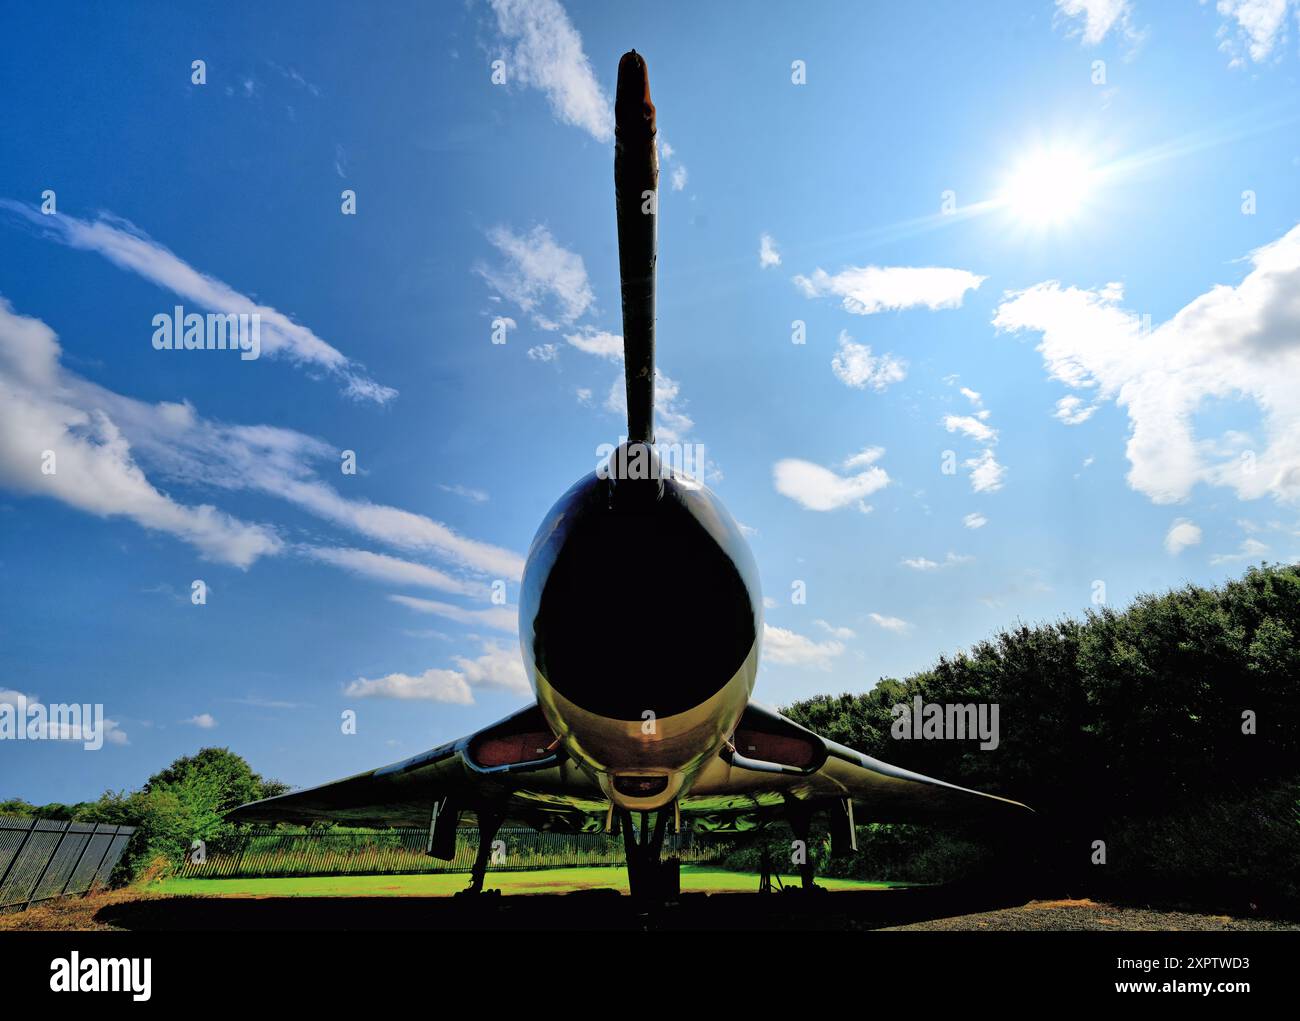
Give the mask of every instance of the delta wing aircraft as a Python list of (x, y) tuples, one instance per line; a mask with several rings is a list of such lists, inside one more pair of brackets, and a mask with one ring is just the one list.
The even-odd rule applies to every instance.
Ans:
[[(650, 897), (672, 882), (659, 857), (667, 824), (703, 832), (739, 832), (781, 817), (806, 841), (814, 811), (828, 811), (834, 849), (856, 849), (854, 820), (899, 822), (1029, 811), (1023, 805), (904, 770), (839, 745), (751, 701), (759, 662), (763, 609), (756, 564), (736, 522), (702, 481), (664, 463), (656, 452), (653, 432), (654, 330), (658, 168), (655, 115), (644, 58), (632, 50), (618, 67), (614, 169), (622, 295), (628, 435), (605, 464), (573, 485), (550, 510), (531, 545), (522, 582), (519, 623), (522, 654), (536, 701), (492, 726), (402, 761), (341, 780), (241, 806), (230, 814), (237, 821), (429, 827), (429, 854), (447, 860), (454, 857), (457, 825), (477, 825), (480, 843), (469, 890), (481, 891), (493, 839), (506, 820), (545, 830), (623, 833), (632, 894)], [(672, 641), (644, 641), (646, 634), (676, 635)], [(803, 868), (803, 885), (812, 885), (812, 867)]]

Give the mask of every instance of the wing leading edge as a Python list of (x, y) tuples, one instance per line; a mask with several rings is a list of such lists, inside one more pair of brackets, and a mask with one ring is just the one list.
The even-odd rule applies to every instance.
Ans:
[(603, 815), (603, 798), (596, 784), (556, 751), (553, 738), (535, 703), (478, 732), (395, 763), (326, 784), (239, 806), (227, 815), (231, 821), (302, 824), (325, 822), (364, 827), (429, 827), (436, 805), (444, 818), (452, 812), (462, 825), (475, 823), (479, 812), (544, 829), (592, 829), (590, 817)]
[(1013, 818), (1033, 813), (1020, 802), (965, 788), (893, 765), (828, 740), (761, 705), (751, 702), (738, 726), (731, 747), (705, 769), (682, 806), (683, 813), (710, 816), (710, 829), (729, 829), (728, 820), (768, 812), (793, 801), (815, 803), (852, 802), (856, 819), (861, 822), (915, 822), (965, 818)]
[[(304, 824), (323, 822), (366, 827), (429, 826), (435, 809), (465, 825), (476, 823), (480, 813), (546, 830), (594, 831), (603, 828), (609, 804), (595, 781), (555, 749), (556, 744), (535, 703), (485, 729), (407, 759), (334, 782), (240, 806), (227, 815), (232, 821)], [(859, 822), (920, 822), (954, 818), (1013, 818), (1033, 811), (1016, 801), (962, 787), (895, 766), (826, 739), (767, 708), (751, 702), (724, 753), (704, 767), (679, 811), (704, 831), (748, 829), (800, 802), (813, 806), (850, 803)]]

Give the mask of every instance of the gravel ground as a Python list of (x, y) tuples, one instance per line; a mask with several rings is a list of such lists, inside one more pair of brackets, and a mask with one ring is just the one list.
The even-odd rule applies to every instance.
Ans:
[(1300, 922), (1201, 914), (1145, 908), (1125, 907), (1085, 900), (1032, 901), (1023, 906), (987, 912), (938, 919), (887, 928), (899, 931), (961, 931), (978, 930), (1001, 931), (1204, 931), (1300, 930)]

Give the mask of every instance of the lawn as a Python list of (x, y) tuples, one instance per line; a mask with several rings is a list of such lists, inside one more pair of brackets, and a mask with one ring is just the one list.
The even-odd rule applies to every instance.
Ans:
[[(423, 874), (415, 875), (308, 877), (250, 879), (194, 879), (172, 878), (150, 886), (150, 891), (176, 895), (257, 897), (262, 896), (449, 896), (463, 890), (470, 880), (467, 874)], [(504, 895), (558, 894), (608, 887), (627, 894), (626, 872), (622, 867), (592, 867), (489, 873), (484, 888), (500, 890)], [(757, 892), (758, 875), (685, 865), (681, 871), (682, 892), (698, 893)], [(857, 890), (886, 889), (900, 884), (819, 877), (817, 884), (831, 890)], [(799, 885), (796, 877), (781, 877), (784, 885)]]

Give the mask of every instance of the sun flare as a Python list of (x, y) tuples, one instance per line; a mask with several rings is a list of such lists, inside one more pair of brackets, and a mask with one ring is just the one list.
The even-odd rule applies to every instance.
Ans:
[(1078, 150), (1066, 147), (1041, 148), (1026, 154), (1013, 170), (1002, 194), (1003, 203), (1017, 220), (1030, 227), (1051, 227), (1068, 223), (1079, 215), (1096, 185), (1097, 173), (1088, 158)]

